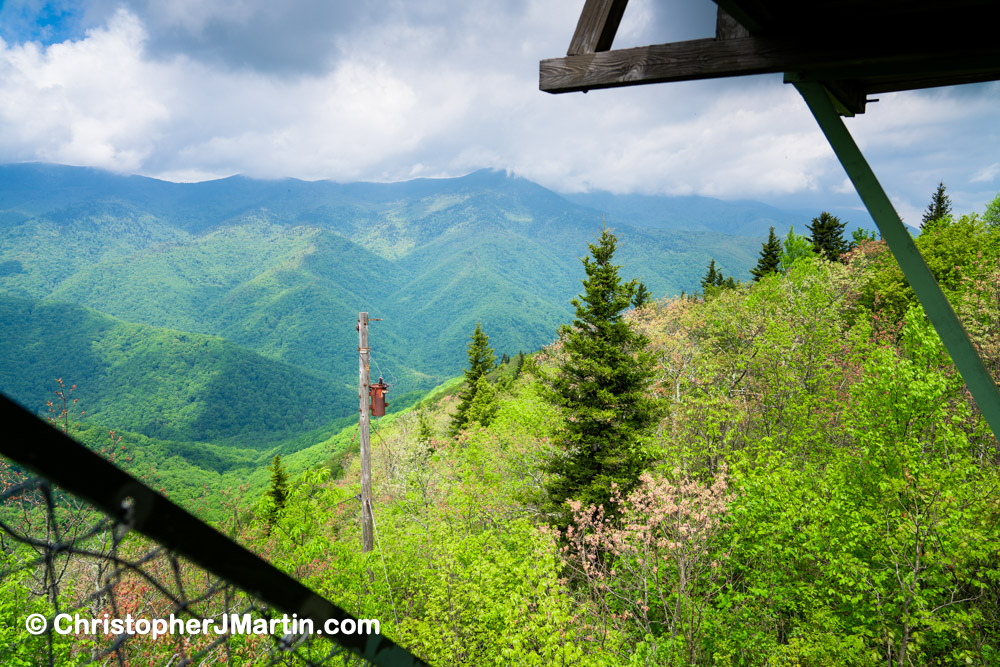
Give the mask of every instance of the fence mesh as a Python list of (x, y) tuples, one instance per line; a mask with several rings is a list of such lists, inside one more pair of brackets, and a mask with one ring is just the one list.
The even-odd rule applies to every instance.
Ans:
[[(35, 440), (28, 446), (5, 440), (0, 450), (0, 480), (0, 662), (9, 665), (369, 665), (418, 665), (424, 663), (381, 635), (365, 632), (369, 627), (208, 526), (72, 440), (2, 398), (0, 409), (3, 418), (16, 418), (32, 432), (22, 437)], [(322, 634), (328, 620), (334, 619), (341, 634)]]

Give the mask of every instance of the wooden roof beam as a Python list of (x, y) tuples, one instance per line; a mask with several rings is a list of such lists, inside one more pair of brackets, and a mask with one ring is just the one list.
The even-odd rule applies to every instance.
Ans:
[(628, 1), (629, 0), (586, 0), (568, 50), (567, 55), (569, 56), (599, 52), (610, 50)]
[[(834, 81), (867, 80), (874, 72), (885, 71), (888, 79), (907, 80), (921, 76), (921, 72), (934, 72), (937, 77), (966, 76), (980, 80), (1000, 77), (1000, 50), (991, 43), (958, 35), (931, 43), (904, 33), (891, 39), (848, 42), (835, 35), (794, 42), (757, 37), (730, 39), (704, 39), (547, 59), (540, 62), (539, 89), (546, 92), (559, 93), (656, 83), (782, 72), (797, 72), (812, 80)], [(885, 91), (892, 87), (890, 81), (879, 87)]]

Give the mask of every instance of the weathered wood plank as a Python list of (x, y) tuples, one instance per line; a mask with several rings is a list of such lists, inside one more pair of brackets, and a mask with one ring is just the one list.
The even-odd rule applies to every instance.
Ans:
[(567, 53), (570, 56), (610, 50), (627, 4), (628, 0), (586, 0)]
[(750, 36), (750, 31), (729, 14), (720, 6), (717, 11), (716, 32), (716, 39), (721, 40), (738, 39), (745, 38)]
[(821, 65), (823, 53), (803, 54), (800, 49), (779, 43), (773, 44), (752, 37), (728, 40), (703, 39), (549, 59), (540, 61), (540, 90), (556, 93), (674, 81), (722, 77), (783, 71), (789, 62)]
[(966, 41), (959, 35), (951, 39), (939, 39), (931, 46), (926, 41), (852, 40), (816, 38), (807, 42), (793, 42), (754, 37), (726, 40), (704, 39), (542, 60), (540, 64), (540, 90), (552, 93), (558, 93), (656, 83), (780, 72), (801, 72), (813, 80), (857, 80), (863, 83), (867, 77), (883, 69), (892, 70), (893, 78), (913, 80), (930, 71), (935, 78), (960, 75), (969, 72), (970, 63), (976, 63), (974, 71), (980, 77), (996, 71), (1000, 79), (1000, 46), (990, 42)]

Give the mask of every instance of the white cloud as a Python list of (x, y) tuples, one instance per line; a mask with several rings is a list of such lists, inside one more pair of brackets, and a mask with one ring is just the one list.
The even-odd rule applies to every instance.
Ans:
[[(856, 204), (856, 196), (800, 97), (777, 76), (663, 85), (554, 96), (537, 91), (538, 59), (564, 54), (580, 9), (579, 0), (415, 3), (381, 0), (336, 10), (314, 0), (294, 0), (285, 6), (261, 0), (161, 3), (132, 0), (129, 9), (108, 10), (110, 0), (92, 0), (85, 13), (95, 26), (74, 40), (45, 46), (32, 43), (0, 43), (0, 162), (39, 160), (83, 164), (183, 180), (243, 173), (254, 176), (373, 181), (460, 174), (481, 167), (507, 168), (558, 190), (598, 189), (772, 199), (802, 195), (831, 206)], [(940, 179), (950, 186), (957, 210), (980, 208), (997, 173), (1000, 132), (995, 118), (1000, 85), (888, 95), (849, 125), (887, 189), (905, 211), (921, 210)], [(698, 37), (711, 28), (709, 11), (674, 16), (652, 0), (634, 0), (617, 46)]]
[(138, 170), (155, 149), (159, 131), (169, 112), (164, 99), (157, 99), (156, 84), (158, 67), (142, 61), (143, 29), (134, 16), (123, 11), (114, 14), (106, 28), (91, 30), (83, 40), (52, 45), (44, 49), (33, 43), (18, 45), (0, 44), (0, 124), (5, 129), (0, 135), (0, 152), (6, 160), (40, 160), (101, 167), (121, 171)]
[(973, 183), (992, 183), (1000, 173), (1000, 162), (995, 162), (976, 171), (970, 180)]

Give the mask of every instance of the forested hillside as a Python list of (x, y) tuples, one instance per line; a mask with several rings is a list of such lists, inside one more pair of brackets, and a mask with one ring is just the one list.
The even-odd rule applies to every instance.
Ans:
[[(490, 329), (495, 347), (509, 354), (538, 349), (571, 314), (568, 302), (579, 286), (574, 274), (578, 257), (601, 224), (602, 211), (580, 206), (531, 182), (499, 172), (480, 171), (461, 178), (378, 184), (254, 180), (238, 177), (203, 183), (179, 184), (56, 165), (25, 164), (0, 166), (0, 295), (23, 300), (18, 312), (46, 313), (50, 343), (14, 334), (0, 339), (0, 356), (14, 361), (0, 389), (33, 410), (39, 408), (56, 376), (77, 384), (89, 415), (110, 428), (127, 429), (149, 437), (205, 441), (239, 435), (259, 440), (292, 429), (301, 434), (315, 427), (318, 410), (328, 423), (352, 413), (356, 368), (356, 316), (362, 309), (383, 320), (372, 331), (373, 360), (393, 386), (393, 406), (405, 393), (423, 392), (461, 371), (465, 339), (478, 321)], [(156, 353), (174, 353), (148, 344), (119, 346), (109, 337), (99, 350), (77, 326), (97, 317), (54, 304), (81, 306), (126, 322), (191, 334), (190, 341), (216, 336), (236, 345), (228, 354), (268, 361), (325, 388), (276, 380), (271, 385), (301, 407), (275, 411), (273, 424), (242, 418), (249, 407), (206, 411), (204, 397), (195, 397), (210, 377), (230, 382), (213, 355), (190, 355), (190, 373), (161, 384), (128, 368), (154, 368)], [(730, 275), (745, 276), (755, 254), (756, 240), (706, 232), (662, 230), (618, 225), (623, 242), (619, 258), (657, 295), (694, 289), (711, 251)], [(113, 409), (142, 395), (142, 408)], [(94, 356), (115, 355), (116, 362), (95, 365)], [(238, 393), (237, 380), (223, 391)], [(56, 312), (70, 319), (56, 323)]]
[[(62, 383), (50, 408), (59, 426), (161, 488), (181, 488), (174, 497), (359, 618), (380, 618), (383, 632), (435, 665), (994, 665), (1000, 655), (1000, 449), (884, 243), (862, 233), (848, 244), (835, 217), (821, 214), (812, 223), (812, 240), (792, 234), (761, 244), (753, 282), (728, 281), (712, 262), (698, 293), (650, 301), (619, 256), (626, 242), (607, 229), (590, 239), (589, 252), (572, 272), (579, 285), (567, 324), (550, 332), (550, 343), (535, 354), (502, 355), (486, 322), (464, 334), (465, 382), (454, 380), (406, 409), (373, 422), (375, 552), (359, 549), (357, 425), (289, 438), (273, 452), (149, 439), (146, 435), (106, 430), (76, 415), (75, 392)], [(103, 364), (156, 358), (172, 369), (160, 382), (195, 401), (226, 401), (232, 393), (212, 394), (213, 383), (176, 370), (204, 353), (227, 383), (229, 366), (264, 375), (248, 393), (322, 391), (322, 380), (248, 353), (225, 340), (121, 322), (87, 309), (10, 298), (4, 302), (9, 338), (31, 338), (60, 350), (61, 336), (91, 341), (90, 381), (101, 382)], [(917, 243), (991, 370), (1000, 380), (1000, 197), (983, 215), (929, 219)], [(123, 645), (136, 664), (170, 659), (173, 644), (137, 642)], [(128, 591), (130, 605), (151, 604), (158, 591), (142, 583)], [(273, 398), (293, 418), (309, 420), (316, 407)], [(28, 640), (16, 646), (25, 660), (48, 648)], [(223, 488), (197, 490), (210, 468)], [(59, 652), (73, 655), (73, 637), (56, 637)], [(179, 404), (174, 428), (190, 428), (189, 416)], [(254, 402), (248, 400), (240, 419), (254, 419)], [(110, 416), (131, 413), (97, 401)], [(240, 224), (213, 233), (249, 234)]]
[[(435, 664), (722, 665), (995, 665), (1000, 654), (1000, 450), (883, 242), (867, 239), (837, 261), (808, 256), (753, 283), (708, 290), (708, 295), (660, 300), (627, 312), (626, 320), (643, 347), (610, 374), (648, 373), (651, 423), (622, 434), (635, 441), (628, 454), (642, 465), (639, 477), (620, 476), (624, 452), (602, 462), (587, 488), (608, 498), (597, 508), (564, 493), (579, 462), (601, 459), (574, 444), (583, 419), (621, 429), (636, 400), (619, 401), (617, 411), (601, 413), (571, 399), (573, 373), (574, 337), (603, 326), (569, 327), (546, 350), (479, 376), (459, 432), (452, 436), (456, 407), (470, 394), (437, 393), (407, 413), (376, 423), (374, 488), (380, 548), (368, 557), (360, 555), (357, 506), (347, 501), (358, 489), (357, 461), (301, 475), (276, 513), (271, 495), (262, 495), (244, 539), (360, 616), (381, 618), (390, 635)], [(971, 216), (930, 225), (918, 242), (991, 369), (1000, 378), (1000, 228)], [(480, 367), (492, 358), (478, 342), (469, 346), (469, 360)], [(585, 317), (606, 300), (580, 297)], [(587, 272), (594, 295), (609, 275)], [(379, 573), (373, 586), (361, 583), (365, 567)], [(612, 295), (630, 289), (624, 269)]]

